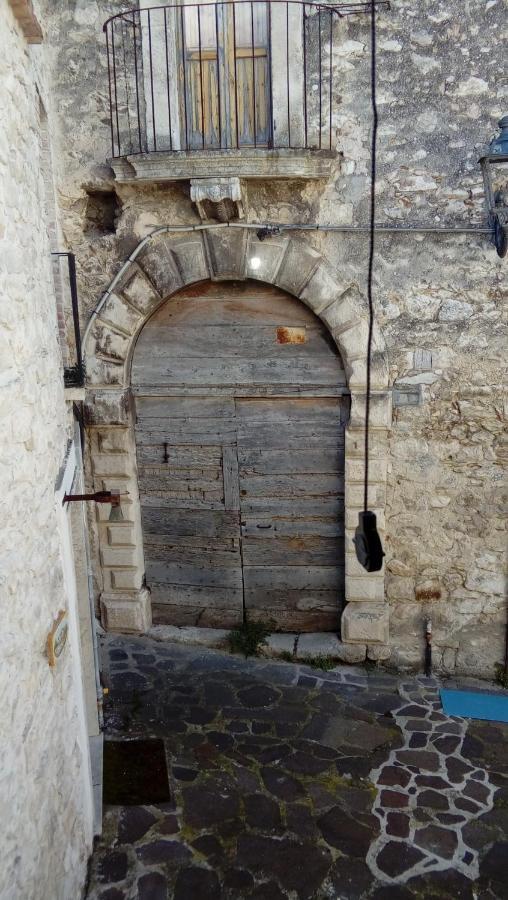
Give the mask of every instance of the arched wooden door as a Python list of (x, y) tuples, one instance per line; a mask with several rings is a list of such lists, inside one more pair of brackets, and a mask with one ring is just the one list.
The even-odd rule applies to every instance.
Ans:
[(227, 627), (242, 621), (245, 612), (252, 620), (273, 621), (280, 630), (337, 630), (344, 592), (344, 428), (349, 404), (343, 367), (337, 350), (323, 324), (301, 302), (279, 290), (254, 282), (211, 282), (188, 288), (167, 301), (146, 324), (137, 342), (132, 364), (132, 384), (136, 407), (136, 442), (147, 584), (152, 593), (154, 623)]

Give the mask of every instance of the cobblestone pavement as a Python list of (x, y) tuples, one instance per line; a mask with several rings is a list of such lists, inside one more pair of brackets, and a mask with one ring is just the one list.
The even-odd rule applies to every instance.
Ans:
[(104, 677), (110, 688), (106, 704), (106, 738), (160, 737), (164, 739), (170, 775), (170, 801), (156, 806), (105, 807), (104, 831), (92, 858), (88, 900), (387, 900), (422, 898), (494, 900), (508, 897), (508, 726), (448, 718), (442, 713), (435, 680), (422, 678), (401, 679), (378, 671), (344, 667), (328, 672), (299, 665), (263, 660), (247, 660), (214, 651), (138, 638), (105, 637), (103, 644)]

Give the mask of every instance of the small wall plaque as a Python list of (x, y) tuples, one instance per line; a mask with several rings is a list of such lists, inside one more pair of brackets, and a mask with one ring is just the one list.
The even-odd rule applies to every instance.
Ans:
[(421, 389), (419, 385), (408, 385), (400, 384), (393, 388), (393, 407), (398, 408), (421, 405), (422, 400)]
[(47, 640), (47, 654), (50, 667), (55, 667), (58, 659), (62, 654), (66, 644), (68, 635), (68, 618), (66, 610), (60, 610), (51, 630), (48, 635)]

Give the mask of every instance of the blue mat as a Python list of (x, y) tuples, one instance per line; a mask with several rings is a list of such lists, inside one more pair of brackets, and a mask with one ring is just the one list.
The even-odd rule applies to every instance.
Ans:
[(440, 695), (444, 712), (448, 715), (453, 716), (508, 723), (508, 695), (496, 693), (460, 691), (456, 690), (441, 690)]

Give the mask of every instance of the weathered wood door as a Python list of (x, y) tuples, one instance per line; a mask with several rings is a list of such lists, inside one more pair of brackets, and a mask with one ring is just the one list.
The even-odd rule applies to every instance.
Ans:
[(193, 0), (182, 5), (179, 27), (183, 49), (184, 66), (181, 75), (181, 96), (188, 144), (191, 149), (208, 149), (257, 146), (267, 146), (270, 140), (268, 30), (268, 4), (263, 2), (233, 4), (226, 2), (212, 4), (209, 0)]
[(133, 358), (132, 383), (136, 405), (136, 436), (147, 584), (151, 588), (154, 622), (225, 627), (241, 621), (245, 611), (251, 619), (273, 620), (282, 630), (331, 630), (337, 628), (343, 599), (344, 463), (344, 430), (348, 407), (344, 370), (336, 349), (323, 325), (301, 302), (276, 289), (250, 282), (195, 285), (166, 302), (143, 328)]

